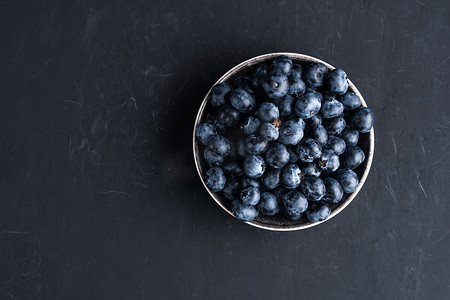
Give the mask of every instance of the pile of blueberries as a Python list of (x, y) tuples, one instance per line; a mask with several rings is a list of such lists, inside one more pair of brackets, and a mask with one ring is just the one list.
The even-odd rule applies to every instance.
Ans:
[(231, 208), (235, 217), (244, 221), (252, 221), (260, 213), (270, 217), (282, 211), (289, 220), (298, 221), (304, 214), (311, 223), (325, 220), (331, 213), (331, 205), (341, 201), (345, 193), (353, 193), (360, 182), (354, 170), (365, 160), (365, 153), (358, 145), (359, 135), (371, 131), (374, 119), (372, 111), (366, 107), (362, 107), (360, 98), (352, 92), (348, 92), (348, 82), (346, 73), (340, 69), (329, 70), (323, 63), (311, 63), (305, 66), (293, 62), (288, 56), (282, 55), (267, 63), (262, 63), (247, 75), (238, 77), (228, 83), (224, 82), (216, 85), (211, 89), (209, 102), (210, 110), (203, 123), (198, 124), (195, 134), (199, 142), (204, 145), (203, 155), (209, 168), (204, 175), (205, 182), (212, 192), (221, 192), (231, 203)]

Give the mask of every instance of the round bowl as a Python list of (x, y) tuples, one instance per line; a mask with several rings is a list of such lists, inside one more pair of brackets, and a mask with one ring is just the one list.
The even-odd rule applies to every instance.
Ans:
[[(374, 151), (374, 130), (373, 127), (369, 133), (360, 134), (358, 145), (366, 154), (366, 158), (364, 162), (354, 170), (359, 179), (359, 184), (356, 190), (350, 194), (345, 194), (342, 200), (338, 203), (330, 205), (332, 211), (329, 217), (325, 220), (321, 222), (310, 222), (304, 217), (297, 221), (291, 221), (286, 218), (280, 213), (271, 217), (260, 214), (254, 221), (244, 223), (263, 229), (277, 231), (291, 231), (303, 229), (318, 225), (329, 220), (338, 214), (351, 203), (361, 189), (365, 182), (371, 167)], [(320, 62), (327, 66), (331, 71), (335, 67), (317, 58), (302, 54), (280, 52), (261, 55), (247, 60), (237, 65), (224, 74), (213, 86), (222, 82), (229, 82), (238, 76), (244, 75), (251, 72), (259, 63), (269, 61), (280, 55), (286, 55), (290, 57), (294, 63), (299, 63), (304, 67), (307, 63)], [(211, 89), (210, 89), (201, 104), (195, 121), (193, 137), (193, 151), (195, 163), (198, 173), (203, 184), (206, 189), (219, 206), (232, 216), (231, 202), (220, 193), (215, 193), (208, 188), (204, 180), (204, 172), (209, 168), (199, 149), (199, 145), (195, 136), (195, 132), (197, 125), (203, 121), (207, 113), (207, 106)], [(360, 97), (363, 106), (367, 106), (366, 102), (354, 84), (348, 79), (349, 85), (348, 91), (353, 92)]]

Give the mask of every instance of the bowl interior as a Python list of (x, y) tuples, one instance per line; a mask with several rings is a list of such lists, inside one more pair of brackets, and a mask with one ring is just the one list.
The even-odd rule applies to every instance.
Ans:
[[(294, 63), (298, 63), (304, 67), (311, 62), (320, 62), (325, 64), (330, 70), (335, 68), (333, 66), (316, 58), (300, 54), (292, 53), (271, 53), (250, 59), (234, 67), (220, 78), (216, 83), (226, 82), (231, 84), (232, 80), (239, 76), (250, 74), (256, 67), (260, 63), (267, 62), (280, 55), (287, 55), (292, 59)], [(330, 205), (332, 212), (328, 219), (322, 222), (327, 221), (345, 208), (354, 198), (360, 190), (366, 179), (372, 162), (374, 145), (374, 132), (373, 129), (368, 133), (360, 134), (358, 145), (366, 154), (366, 158), (364, 162), (354, 170), (358, 177), (360, 182), (356, 191), (350, 194), (345, 194), (342, 200), (338, 203)], [(211, 191), (206, 185), (203, 179), (203, 175), (209, 167), (203, 156), (203, 146), (198, 144), (195, 135), (195, 129), (198, 124), (204, 122), (207, 114), (212, 108), (208, 102), (210, 90), (202, 102), (195, 123), (193, 141), (194, 158), (198, 172), (205, 187), (217, 203), (231, 215), (231, 201), (226, 198), (221, 192), (216, 193)], [(279, 231), (286, 231), (302, 229), (320, 224), (321, 222), (314, 223), (307, 220), (305, 216), (296, 221), (289, 220), (281, 213), (274, 216), (266, 216), (261, 214), (252, 222), (246, 222), (249, 224), (261, 228)], [(362, 96), (352, 82), (349, 80), (349, 90), (355, 93), (361, 98), (363, 106), (367, 106)]]

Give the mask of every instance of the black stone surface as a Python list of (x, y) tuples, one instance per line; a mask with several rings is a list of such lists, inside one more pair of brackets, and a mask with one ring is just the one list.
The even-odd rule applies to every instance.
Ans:
[[(420, 299), (446, 299), (450, 293), (450, 100), (450, 1), (219, 1), (151, 1), (6, 1), (0, 5), (0, 299)], [(373, 168), (360, 194), (341, 214), (322, 225), (299, 232), (281, 233), (260, 230), (234, 220), (212, 201), (197, 176), (192, 157), (191, 136), (195, 114), (207, 90), (227, 69), (252, 56), (277, 51), (288, 51), (313, 55), (345, 70), (376, 114), (376, 146)]]

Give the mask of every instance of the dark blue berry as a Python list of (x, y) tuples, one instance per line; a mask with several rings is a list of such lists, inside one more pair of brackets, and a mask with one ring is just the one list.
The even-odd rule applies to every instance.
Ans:
[(253, 96), (254, 96), (254, 93), (251, 87), (252, 81), (252, 79), (248, 76), (239, 76), (241, 77), (237, 77), (233, 82), (233, 84), (235, 88), (239, 88), (244, 90), (249, 94)]
[(328, 134), (326, 129), (321, 125), (313, 125), (309, 127), (308, 131), (308, 135), (312, 138), (319, 142), (319, 144), (323, 146), (324, 145), (327, 143), (328, 139)]
[(208, 142), (207, 147), (215, 153), (219, 155), (220, 155), (224, 156), (228, 154), (231, 148), (231, 145), (228, 139), (220, 135), (213, 135), (208, 138)]
[(258, 212), (254, 206), (246, 205), (241, 202), (237, 200), (236, 200), (232, 202), (232, 209), (234, 216), (238, 219), (242, 221), (249, 222), (253, 222), (254, 218), (258, 216)]
[(278, 99), (274, 99), (273, 102), (278, 108), (279, 110), (279, 115), (282, 116), (289, 116), (292, 112), (295, 100), (291, 95), (287, 94), (283, 97)]
[(254, 134), (258, 132), (261, 124), (262, 124), (262, 122), (258, 117), (254, 116), (250, 116), (244, 120), (241, 126), (241, 129), (243, 129), (244, 133), (248, 135)]
[(255, 99), (248, 93), (244, 90), (239, 88), (234, 90), (230, 93), (230, 101), (232, 106), (237, 110), (242, 113), (248, 113), (252, 111), (254, 109), (255, 105)]
[(306, 121), (309, 126), (320, 125), (321, 125), (322, 121), (322, 118), (320, 114), (315, 114), (314, 116), (306, 120)]
[(319, 177), (321, 174), (321, 170), (318, 165), (314, 162), (309, 162), (311, 163), (302, 163), (300, 166), (301, 169), (304, 174), (305, 175), (309, 175)]
[(332, 135), (330, 135), (326, 144), (324, 147), (325, 148), (331, 149), (338, 155), (340, 155), (345, 151), (346, 147), (346, 143), (342, 138)]
[(350, 120), (349, 118), (351, 128), (356, 130), (360, 132), (361, 133), (366, 133), (370, 131), (373, 125), (374, 121), (374, 117), (373, 113), (369, 108), (365, 107), (359, 107), (354, 110), (350, 116)]
[(337, 100), (334, 99), (332, 100), (323, 101), (322, 104), (320, 111), (321, 115), (325, 118), (332, 118), (337, 117), (343, 114), (344, 108), (342, 103)]
[(300, 186), (300, 190), (306, 198), (310, 201), (320, 201), (323, 197), (325, 194), (325, 186), (323, 182), (320, 178), (313, 176), (311, 176), (307, 175), (301, 183)]
[(279, 118), (279, 111), (277, 107), (273, 103), (267, 102), (262, 102), (258, 109), (258, 114), (260, 118), (263, 122), (271, 122)]
[(322, 180), (325, 186), (326, 191), (323, 200), (328, 202), (331, 203), (335, 203), (339, 202), (342, 198), (344, 193), (343, 189), (339, 182), (333, 178), (328, 177), (323, 179)]
[(328, 173), (332, 173), (336, 171), (339, 168), (340, 164), (339, 156), (331, 149), (322, 149), (322, 154), (318, 162), (318, 164), (322, 171), (323, 171), (328, 174)]
[(353, 110), (361, 106), (362, 103), (361, 100), (355, 93), (351, 92), (348, 92), (339, 97), (340, 102), (343, 104), (345, 110), (349, 110), (347, 111)]
[(282, 72), (283, 74), (288, 75), (291, 71), (293, 65), (292, 61), (288, 56), (284, 55), (281, 55), (277, 57), (272, 61), (272, 69), (276, 69)]
[(308, 207), (308, 202), (304, 195), (303, 196), (300, 192), (293, 190), (291, 190), (284, 194), (283, 198), (282, 196), (283, 211), (289, 219), (294, 220), (298, 220), (307, 209)]
[(293, 64), (291, 71), (288, 77), (290, 79), (302, 79), (302, 75), (303, 69), (301, 65), (299, 64)]
[(300, 184), (301, 180), (301, 171), (299, 167), (295, 164), (288, 164), (283, 170), (281, 175), (281, 179), (284, 186), (289, 189), (293, 189), (297, 188)]
[(260, 199), (260, 192), (258, 188), (252, 186), (243, 189), (240, 194), (240, 198), (242, 202), (243, 203), (247, 205), (257, 205)]
[(355, 146), (352, 146), (347, 148), (347, 150), (343, 153), (341, 157), (342, 165), (344, 168), (348, 168), (352, 170), (359, 166), (365, 159), (365, 155), (363, 151), (359, 147)]
[(346, 123), (343, 117), (334, 117), (336, 118), (326, 119), (321, 123), (330, 135), (339, 135), (345, 128), (346, 127)]
[(351, 170), (347, 168), (346, 168), (338, 170), (335, 174), (336, 179), (341, 185), (345, 193), (351, 193), (355, 191), (357, 189), (359, 182), (357, 175)]
[(294, 95), (297, 97), (304, 94), (306, 90), (306, 86), (302, 79), (298, 78), (292, 78), (294, 79), (289, 78), (288, 80), (289, 86), (288, 94), (293, 95)]
[(312, 117), (319, 112), (320, 108), (321, 108), (322, 96), (320, 93), (314, 91), (307, 92), (299, 97), (294, 106), (294, 111), (297, 116), (303, 119), (308, 119)]
[(259, 211), (264, 214), (270, 216), (272, 216), (279, 212), (279, 209), (277, 201), (276, 196), (268, 192), (262, 192), (260, 196), (260, 200), (258, 204)]
[(310, 63), (304, 70), (303, 78), (304, 78), (306, 84), (313, 89), (324, 85), (325, 83), (325, 79), (328, 72), (328, 69), (324, 64), (320, 63)]
[(237, 151), (238, 155), (242, 157), (246, 157), (248, 153), (247, 152), (247, 148), (245, 140), (239, 140), (238, 143), (237, 147)]
[(312, 222), (320, 222), (326, 220), (329, 216), (331, 212), (331, 210), (329, 205), (323, 202), (318, 202), (320, 203), (312, 203), (306, 212), (306, 217)]
[(260, 154), (264, 153), (267, 149), (269, 144), (267, 140), (258, 135), (251, 135), (246, 138), (247, 153), (252, 154)]
[(320, 144), (314, 139), (310, 138), (306, 138), (297, 145), (296, 150), (298, 156), (301, 161), (306, 162), (312, 162), (320, 157), (322, 152), (322, 148)]
[(274, 168), (281, 168), (289, 162), (289, 160), (290, 156), (288, 151), (287, 150), (285, 145), (280, 143), (273, 143), (268, 149), (265, 154), (265, 159), (268, 165), (269, 165)]
[(245, 158), (243, 168), (244, 166), (244, 172), (248, 177), (253, 178), (258, 178), (262, 176), (265, 170), (266, 166), (264, 160), (261, 156), (257, 155), (250, 155)]
[(267, 76), (268, 71), (268, 67), (266, 65), (262, 64), (258, 65), (254, 73), (252, 80), (252, 85), (255, 90), (255, 91), (259, 91), (261, 89), (262, 85), (262, 83)]
[(330, 92), (336, 94), (340, 95), (344, 94), (347, 90), (348, 89), (348, 85), (347, 74), (341, 69), (334, 69), (328, 73), (327, 79), (328, 85)]
[(345, 142), (347, 146), (356, 146), (358, 142), (359, 138), (359, 131), (350, 129), (351, 128), (346, 128), (341, 132), (340, 136)]
[(224, 82), (214, 86), (211, 90), (210, 95), (210, 101), (213, 107), (219, 108), (227, 103), (227, 98), (226, 98), (228, 94), (232, 89), (232, 87), (228, 84)]
[(225, 156), (217, 154), (212, 150), (209, 148), (205, 148), (204, 151), (204, 157), (210, 167), (216, 166), (220, 166), (224, 163), (225, 157)]
[(220, 110), (218, 116), (219, 121), (223, 124), (228, 127), (233, 127), (239, 122), (241, 115), (236, 109), (229, 105), (224, 105)]
[(262, 82), (262, 87), (265, 94), (270, 98), (275, 99), (280, 98), (287, 94), (289, 89), (289, 85), (288, 80), (285, 74), (278, 70), (274, 70), (268, 74), (266, 78)]
[(213, 192), (217, 192), (221, 191), (224, 187), (226, 183), (227, 180), (223, 171), (220, 167), (214, 167), (205, 172), (205, 183)]
[(210, 124), (206, 123), (199, 123), (196, 129), (196, 136), (201, 143), (205, 145), (206, 145), (209, 137), (213, 135), (217, 134), (217, 132), (214, 126)]
[(229, 176), (225, 185), (222, 191), (226, 198), (233, 201), (233, 200), (238, 199), (239, 199), (239, 194), (241, 190), (241, 186), (239, 178), (235, 176)]
[(268, 167), (265, 171), (261, 178), (263, 185), (269, 189), (273, 189), (279, 186), (280, 184), (280, 177), (281, 169), (279, 169)]
[(275, 141), (279, 136), (279, 132), (278, 128), (271, 123), (263, 123), (260, 128), (260, 133), (261, 137), (268, 141)]
[(289, 154), (289, 163), (292, 164), (297, 163), (299, 159), (299, 158), (296, 151), (295, 150), (294, 146), (289, 146), (287, 147), (286, 147)]
[(235, 159), (230, 159), (225, 162), (224, 162), (222, 167), (225, 173), (233, 175), (239, 175), (243, 174), (243, 172), (242, 163), (239, 161)]
[(288, 120), (290, 121), (283, 122), (280, 127), (279, 132), (279, 136), (278, 141), (284, 144), (289, 145), (296, 145), (303, 137), (303, 130), (301, 125), (298, 121), (294, 120)]
[(259, 190), (262, 187), (261, 182), (258, 180), (260, 179), (250, 178), (246, 176), (243, 176), (241, 182), (242, 187), (245, 188), (251, 186), (257, 187)]

